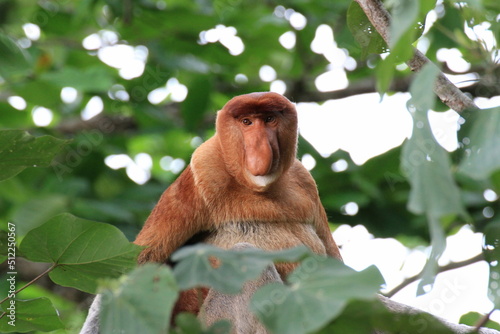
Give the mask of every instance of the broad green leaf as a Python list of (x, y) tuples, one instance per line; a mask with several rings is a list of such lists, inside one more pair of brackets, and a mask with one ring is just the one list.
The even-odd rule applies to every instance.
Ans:
[(388, 51), (386, 43), (371, 23), (362, 9), (357, 2), (353, 1), (349, 7), (347, 14), (347, 23), (350, 31), (355, 39), (362, 48), (362, 58), (364, 58), (371, 53), (380, 54)]
[(161, 265), (151, 264), (147, 264), (137, 268), (115, 289), (108, 289), (103, 292), (101, 296), (102, 306), (100, 316), (100, 333), (104, 334), (117, 332), (126, 334), (147, 333), (164, 333), (168, 328), (170, 321), (171, 314), (174, 304), (178, 297), (178, 288), (170, 268)]
[[(295, 262), (312, 253), (305, 247), (298, 247), (281, 251), (273, 252), (266, 252), (262, 250), (254, 248), (247, 248), (235, 250), (224, 250), (209, 245), (200, 244), (193, 246), (185, 247), (176, 252), (172, 256), (172, 261), (181, 261), (174, 266), (174, 274), (182, 290), (200, 286), (210, 286), (223, 293), (237, 293), (241, 288), (244, 282), (258, 277), (263, 271), (268, 266), (274, 262)], [(215, 269), (211, 266), (210, 258), (216, 258), (220, 261), (220, 265)]]
[(459, 166), (459, 172), (463, 173), (477, 180), (486, 180), (494, 173), (500, 170), (500, 107), (488, 109), (472, 111), (470, 116), (467, 120), (464, 127), (461, 132), (461, 136), (467, 138), (467, 140), (462, 139), (462, 143), (466, 143), (464, 156)]
[[(57, 311), (53, 306), (51, 302), (48, 298), (36, 298), (38, 299), (24, 300), (15, 300), (15, 304), (11, 305), (9, 300), (8, 300), (0, 306), (0, 312), (6, 311), (7, 313), (0, 321), (0, 332), (5, 333), (15, 332), (26, 333), (26, 332), (39, 331), (48, 332), (63, 328), (65, 328), (59, 317)], [(11, 316), (11, 312), (9, 308), (15, 308), (15, 317)]]
[(293, 272), (289, 278), (290, 285), (274, 283), (263, 286), (254, 295), (250, 304), (251, 309), (268, 329), (275, 333), (307, 333), (319, 329), (339, 315), (350, 300), (355, 299), (373, 299), (384, 281), (379, 271), (373, 266), (358, 272), (331, 258), (316, 256), (307, 259)]
[(66, 67), (58, 71), (45, 73), (41, 78), (43, 80), (48, 82), (57, 87), (63, 88), (66, 87), (71, 87), (84, 92), (107, 92), (113, 83), (113, 79), (104, 66), (95, 66), (82, 69), (70, 67)]
[(485, 259), (488, 263), (490, 268), (489, 281), (488, 297), (494, 304), (496, 308), (500, 308), (500, 295), (498, 294), (500, 283), (500, 221), (496, 220), (495, 222), (488, 224), (484, 232), (485, 237), (484, 240), (483, 252), (485, 256)]
[(49, 136), (35, 137), (22, 130), (4, 130), (0, 132), (0, 180), (4, 180), (14, 176), (23, 170), (28, 167), (45, 167), (49, 166), (52, 160), (69, 141), (59, 139)]
[(24, 74), (32, 68), (29, 62), (29, 56), (27, 52), (23, 49), (12, 39), (4, 34), (0, 33), (0, 48), (1, 52), (0, 61), (0, 75), (6, 78), (16, 75)]
[(52, 280), (60, 285), (73, 287), (89, 293), (95, 293), (97, 288), (97, 280), (103, 278), (117, 278), (134, 267), (140, 247), (132, 244), (127, 240), (120, 230), (111, 225), (81, 219), (68, 214), (62, 214), (53, 218), (41, 226), (30, 231), (23, 240), (20, 246), (20, 250), (26, 258), (32, 261), (52, 263), (55, 267), (49, 274)]

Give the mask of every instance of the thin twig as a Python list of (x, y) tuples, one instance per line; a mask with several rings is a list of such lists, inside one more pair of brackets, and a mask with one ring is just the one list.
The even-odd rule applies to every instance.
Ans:
[[(434, 91), (439, 98), (450, 108), (460, 113), (465, 110), (478, 109), (478, 108), (473, 101), (452, 83), (451, 83), (445, 75), (440, 70), (434, 89)], [(390, 15), (384, 7), (380, 0), (354, 0), (358, 3), (365, 13), (370, 21), (388, 45), (390, 45), (389, 26), (390, 28)], [(414, 56), (407, 63), (411, 70), (417, 72), (426, 64), (431, 62), (427, 57), (418, 50), (414, 49)]]
[[(456, 262), (452, 262), (444, 266), (438, 268), (437, 273), (440, 273), (459, 268), (484, 260), (483, 252), (471, 258), (463, 261)], [(423, 273), (423, 269), (420, 273), (414, 276), (407, 278), (400, 284), (384, 295), (389, 298), (393, 296), (398, 292), (410, 284), (420, 279)]]
[[(58, 264), (53, 264), (53, 265), (43, 272), (26, 284), (25, 285), (14, 292), (15, 296), (17, 294), (35, 282), (55, 268), (57, 265)], [(8, 296), (1, 300), (0, 303), (1, 304), (5, 302), (6, 300), (10, 299), (8, 294)]]
[(484, 327), (489, 320), (492, 314), (495, 310), (495, 308), (494, 307), (491, 311), (480, 319), (475, 326), (475, 330), (478, 332), (481, 327)]

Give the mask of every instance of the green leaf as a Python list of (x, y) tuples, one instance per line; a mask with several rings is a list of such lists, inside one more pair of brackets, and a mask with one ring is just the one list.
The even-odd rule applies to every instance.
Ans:
[(30, 230), (41, 225), (54, 216), (62, 212), (64, 212), (68, 205), (68, 200), (65, 196), (59, 195), (45, 194), (41, 197), (32, 198), (17, 207), (12, 215), (11, 221), (16, 223), (17, 235), (22, 236), (26, 235)]
[(168, 328), (170, 321), (171, 314), (174, 304), (178, 297), (178, 289), (170, 268), (161, 265), (151, 264), (147, 264), (137, 268), (125, 279), (121, 285), (114, 289), (108, 289), (103, 292), (101, 297), (102, 305), (100, 316), (100, 333), (104, 334), (117, 332), (126, 334), (147, 333), (164, 333)]
[[(478, 323), (483, 319), (485, 315), (477, 312), (468, 312), (460, 317), (459, 324), (463, 324), (471, 326), (474, 326)], [(484, 327), (493, 329), (500, 330), (500, 324), (490, 319), (482, 326)]]
[(52, 72), (48, 72), (42, 75), (41, 79), (48, 82), (57, 87), (63, 88), (66, 87), (71, 87), (84, 92), (107, 92), (114, 82), (106, 67), (102, 66), (94, 66), (82, 69), (70, 67), (66, 67), (58, 71)]
[(198, 319), (194, 314), (186, 313), (181, 313), (175, 318), (176, 329), (175, 333), (178, 334), (227, 334), (231, 333), (232, 326), (230, 322), (226, 320), (221, 320), (216, 322), (208, 329), (203, 329), (202, 325)]
[(355, 39), (362, 48), (362, 58), (365, 58), (369, 54), (373, 53), (378, 54), (383, 53), (388, 51), (386, 43), (371, 23), (362, 9), (357, 2), (353, 1), (350, 5), (347, 14), (347, 21), (348, 27)]
[[(448, 152), (438, 144), (433, 135), (427, 116), (427, 110), (417, 110), (411, 113), (414, 123), (412, 137), (403, 144), (401, 167), (407, 176), (411, 186), (410, 197), (408, 203), (408, 209), (415, 214), (424, 214), (439, 219), (446, 215), (453, 214), (464, 214), (463, 205), (460, 198), (460, 192), (451, 173), (451, 165)], [(416, 101), (419, 106), (428, 106), (430, 101), (426, 99), (424, 92), (413, 88), (412, 93), (421, 100), (412, 98), (412, 102)], [(432, 90), (432, 85), (427, 85), (428, 92)], [(427, 72), (420, 73), (428, 79)], [(422, 79), (422, 83), (428, 82)]]
[(336, 260), (319, 256), (315, 256), (307, 259), (291, 274), (288, 280), (292, 284), (288, 285), (276, 283), (266, 285), (258, 290), (254, 295), (250, 304), (251, 309), (268, 329), (275, 333), (307, 333), (319, 329), (339, 315), (350, 299), (373, 299), (384, 281), (379, 271), (373, 265), (361, 272), (357, 272)]
[[(48, 298), (39, 298), (25, 301), (21, 300), (16, 300), (14, 305), (10, 304), (12, 300), (9, 300), (0, 306), (0, 310), (8, 313), (0, 321), (0, 332), (4, 333), (17, 332), (26, 333), (24, 332), (39, 331), (47, 332), (65, 328), (59, 317), (57, 311), (53, 306), (51, 302)], [(16, 310), (14, 311), (15, 317), (12, 317), (9, 308), (14, 308)]]
[(435, 101), (435, 96), (433, 92), (433, 88), (435, 84), (438, 75), (441, 71), (431, 62), (426, 63), (412, 81), (410, 88), (410, 92), (412, 97), (411, 102), (416, 109), (421, 110), (428, 110), (433, 109)]
[(27, 167), (48, 167), (53, 159), (69, 141), (59, 139), (49, 136), (35, 137), (22, 130), (4, 130), (0, 132), (0, 180), (4, 180), (16, 175)]
[(377, 91), (382, 94), (388, 91), (394, 75), (396, 63), (396, 58), (395, 54), (391, 52), (386, 58), (380, 61), (377, 65), (375, 70), (376, 72), (376, 83)]
[(32, 261), (52, 263), (55, 267), (49, 274), (51, 279), (58, 284), (65, 286), (73, 287), (86, 292), (95, 293), (97, 288), (97, 280), (104, 278), (117, 278), (134, 267), (140, 248), (127, 240), (121, 231), (111, 225), (81, 219), (68, 214), (62, 214), (53, 218), (41, 226), (30, 231), (23, 240), (20, 246), (20, 250), (26, 258)]
[(52, 85), (45, 81), (34, 79), (33, 80), (25, 81), (18, 85), (12, 86), (12, 89), (14, 93), (24, 98), (28, 103), (54, 109), (54, 110), (60, 107), (61, 103), (60, 92), (61, 94), (61, 89)]
[(5, 78), (8, 78), (14, 75), (23, 75), (32, 68), (29, 61), (29, 57), (26, 51), (19, 47), (15, 41), (9, 37), (1, 33), (0, 34), (0, 48), (1, 52), (0, 63), (0, 75)]
[[(244, 282), (258, 277), (263, 271), (268, 266), (274, 262), (295, 262), (307, 255), (312, 253), (304, 246), (298, 247), (276, 252), (266, 252), (262, 250), (254, 248), (249, 248), (234, 250), (225, 250), (209, 245), (200, 244), (192, 246), (185, 247), (176, 252), (172, 256), (172, 261), (181, 261), (174, 266), (174, 274), (182, 290), (200, 286), (210, 286), (223, 293), (235, 293), (239, 292)], [(212, 267), (210, 259), (214, 257), (220, 261), (220, 265), (216, 269)]]
[(192, 131), (197, 130), (204, 119), (205, 115), (208, 110), (208, 105), (210, 101), (210, 97), (212, 88), (212, 83), (209, 76), (197, 75), (189, 84), (189, 91), (187, 97), (181, 105), (181, 113), (184, 119), (187, 129)]
[(409, 211), (415, 214), (424, 214), (428, 220), (433, 248), (430, 259), (425, 268), (423, 278), (419, 286), (419, 293), (423, 293), (423, 286), (432, 283), (437, 265), (437, 260), (444, 250), (445, 246), (445, 237), (440, 222), (441, 218), (449, 214), (466, 215), (460, 197), (460, 191), (451, 174), (451, 165), (448, 154), (435, 140), (431, 131), (426, 112), (418, 110), (412, 113), (414, 124), (412, 137), (403, 144), (401, 166), (403, 171), (407, 176), (411, 189), (407, 206)]
[[(395, 5), (392, 11), (391, 16), (392, 19), (389, 32), (390, 40), (389, 44), (391, 49), (395, 47), (408, 30), (412, 28), (418, 17), (419, 11), (419, 1), (411, 0), (400, 0), (395, 2)], [(411, 40), (405, 40), (404, 43), (409, 47), (413, 41)]]
[(434, 101), (433, 87), (438, 70), (431, 64), (427, 64), (417, 75), (411, 85), (410, 90), (412, 97), (410, 102), (416, 110), (412, 112), (414, 126), (411, 138), (405, 142), (402, 149), (401, 168), (406, 175), (411, 186), (408, 203), (408, 210), (415, 214), (421, 214), (426, 216), (428, 221), (432, 243), (432, 251), (419, 285), (418, 293), (423, 293), (423, 286), (433, 283), (437, 268), (437, 260), (445, 249), (446, 244), (445, 237), (440, 221), (447, 216), (454, 215), (467, 216), (460, 197), (460, 191), (451, 173), (451, 164), (448, 152), (437, 143), (431, 130), (427, 115), (428, 109), (432, 108)]
[(500, 170), (500, 107), (473, 111), (467, 120), (463, 129), (463, 137), (467, 138), (467, 141), (462, 139), (462, 143), (466, 142), (464, 155), (459, 166), (459, 172), (463, 173), (477, 180), (486, 180), (494, 173)]

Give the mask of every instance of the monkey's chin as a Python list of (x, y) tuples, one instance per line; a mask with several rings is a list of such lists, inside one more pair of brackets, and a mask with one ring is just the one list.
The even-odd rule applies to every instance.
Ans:
[(250, 182), (257, 187), (261, 191), (263, 191), (278, 178), (278, 173), (268, 174), (270, 175), (258, 176), (252, 175), (251, 173), (247, 171), (247, 177)]

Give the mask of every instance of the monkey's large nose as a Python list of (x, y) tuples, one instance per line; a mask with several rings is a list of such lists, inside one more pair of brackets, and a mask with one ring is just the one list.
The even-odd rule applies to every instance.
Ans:
[(252, 136), (251, 140), (245, 141), (246, 167), (251, 174), (255, 176), (263, 176), (268, 174), (271, 170), (273, 159), (273, 152), (267, 136)]

